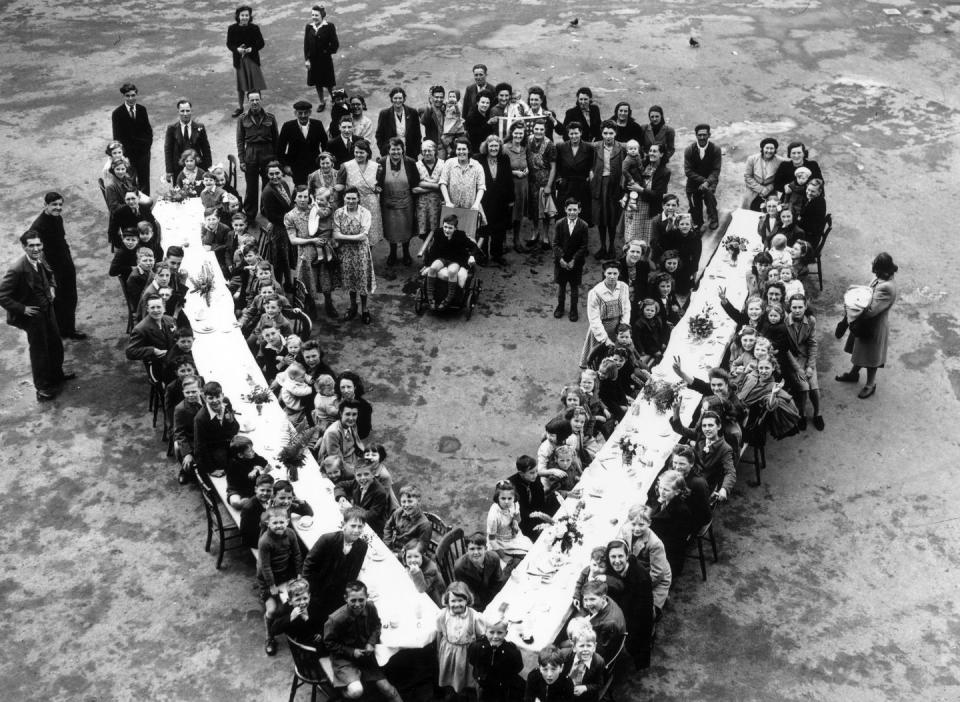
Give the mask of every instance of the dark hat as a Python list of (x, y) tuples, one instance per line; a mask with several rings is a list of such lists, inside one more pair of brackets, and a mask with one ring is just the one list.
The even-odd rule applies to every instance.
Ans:
[(760, 147), (763, 151), (764, 146), (769, 143), (774, 145), (775, 151), (779, 149), (779, 142), (775, 138), (769, 137), (765, 137), (760, 143)]
[(311, 110), (313, 106), (311, 103), (305, 100), (299, 100), (293, 104), (293, 109), (296, 111)]

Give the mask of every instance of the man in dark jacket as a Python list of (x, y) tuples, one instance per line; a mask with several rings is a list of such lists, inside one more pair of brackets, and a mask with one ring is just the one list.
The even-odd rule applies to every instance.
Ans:
[(167, 127), (165, 134), (164, 148), (166, 172), (166, 180), (173, 184), (183, 167), (178, 163), (182, 154), (186, 149), (193, 149), (198, 153), (197, 166), (205, 171), (212, 166), (212, 154), (206, 130), (203, 124), (192, 119), (192, 103), (183, 97), (177, 103), (179, 119)]
[(326, 150), (328, 141), (325, 129), (320, 121), (311, 118), (312, 104), (301, 99), (292, 105), (297, 119), (285, 122), (279, 131), (278, 146), (279, 158), (284, 167), (284, 172), (292, 177), (295, 185), (306, 184), (310, 172), (314, 169), (317, 155)]
[(715, 194), (721, 170), (722, 156), (720, 147), (710, 141), (711, 130), (709, 124), (698, 124), (695, 129), (696, 141), (687, 147), (684, 153), (684, 169), (686, 177), (686, 192), (695, 230), (700, 231), (704, 221), (703, 211), (706, 206), (710, 229), (718, 229), (719, 219)]
[(45, 194), (43, 210), (30, 226), (30, 230), (39, 233), (43, 246), (43, 258), (53, 272), (56, 282), (57, 290), (53, 305), (61, 338), (83, 340), (87, 338), (87, 334), (77, 330), (75, 324), (77, 300), (76, 272), (70, 248), (66, 238), (62, 214), (64, 199), (62, 195), (56, 192), (49, 192)]
[(279, 137), (276, 117), (263, 109), (260, 91), (250, 91), (247, 96), (248, 110), (237, 119), (236, 143), (240, 169), (245, 173), (246, 188), (244, 198), (244, 209), (249, 221), (255, 220), (258, 209), (258, 199), (260, 192), (268, 183), (266, 171), (267, 164), (276, 159), (278, 141)]
[[(427, 265), (426, 272), (426, 295), (431, 310), (445, 310), (452, 304), (457, 288), (464, 288), (469, 274), (469, 269), (476, 261), (475, 254), (478, 246), (463, 231), (457, 229), (458, 217), (452, 214), (445, 217), (440, 230), (434, 232), (428, 248), (424, 254), (424, 260)], [(438, 306), (435, 295), (437, 277), (447, 283), (447, 296)]]
[(123, 145), (125, 154), (130, 160), (137, 173), (139, 187), (145, 194), (150, 195), (150, 155), (153, 139), (153, 130), (145, 107), (137, 105), (138, 89), (133, 83), (125, 83), (119, 88), (125, 102), (116, 108), (111, 115), (113, 138)]

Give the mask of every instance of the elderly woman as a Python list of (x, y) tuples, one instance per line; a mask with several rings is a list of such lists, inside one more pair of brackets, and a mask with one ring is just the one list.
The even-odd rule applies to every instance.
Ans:
[(686, 557), (686, 549), (689, 537), (695, 532), (694, 518), (687, 502), (690, 492), (684, 477), (680, 472), (670, 469), (661, 473), (657, 480), (657, 502), (653, 509), (651, 517), (651, 529), (660, 539), (664, 546), (672, 575), (676, 577), (681, 575)]
[(443, 197), (440, 191), (440, 180), (444, 161), (438, 158), (437, 145), (434, 141), (427, 139), (422, 142), (420, 159), (416, 162), (419, 175), (419, 184), (412, 190), (416, 198), (417, 230), (420, 237), (425, 238), (433, 231), (440, 226), (440, 216), (443, 204)]
[(857, 319), (849, 321), (850, 333), (843, 350), (851, 355), (852, 369), (835, 377), (838, 382), (858, 382), (860, 369), (867, 368), (866, 382), (857, 396), (862, 399), (870, 398), (876, 391), (876, 371), (885, 365), (887, 353), (889, 330), (889, 312), (898, 297), (898, 289), (894, 278), (898, 268), (889, 253), (881, 252), (873, 259), (872, 270), (875, 277), (870, 286), (872, 290), (872, 298), (868, 307), (864, 309)]
[(479, 219), (483, 221), (484, 215), (481, 204), (486, 186), (484, 170), (478, 162), (470, 158), (470, 141), (465, 137), (458, 137), (454, 142), (455, 158), (447, 159), (442, 168), (440, 179), (440, 189), (445, 205), (451, 208), (473, 209), (479, 211)]
[(553, 199), (553, 186), (556, 175), (557, 150), (551, 135), (547, 131), (549, 123), (543, 120), (537, 120), (534, 124), (527, 145), (529, 191), (530, 197), (529, 208), (530, 218), (533, 222), (533, 238), (524, 242), (526, 250), (535, 250), (539, 245), (545, 250), (550, 248), (550, 226), (557, 213), (557, 206)]
[(499, 136), (489, 135), (480, 148), (481, 157), (479, 162), (484, 174), (485, 187), (481, 205), (487, 223), (478, 231), (478, 242), (483, 253), (499, 264), (504, 264), (503, 253), (506, 229), (510, 226), (514, 194), (514, 188), (510, 159), (503, 152), (503, 143)]
[(619, 280), (620, 269), (617, 261), (610, 260), (603, 263), (603, 280), (589, 291), (586, 304), (589, 327), (581, 354), (580, 367), (585, 368), (594, 351), (602, 344), (614, 348), (617, 328), (620, 324), (630, 325), (631, 313), (629, 285)]
[(339, 50), (339, 41), (335, 25), (327, 20), (327, 14), (324, 6), (316, 5), (311, 8), (311, 21), (305, 27), (303, 47), (304, 63), (307, 70), (307, 85), (315, 87), (319, 100), (318, 111), (323, 111), (326, 106), (324, 87), (331, 95), (336, 83), (335, 74), (332, 57)]
[(796, 224), (806, 233), (805, 240), (816, 250), (822, 240), (826, 222), (826, 205), (823, 193), (823, 180), (816, 178), (811, 178), (806, 185), (804, 200), (796, 217)]
[(413, 189), (419, 185), (420, 177), (416, 161), (404, 155), (404, 141), (399, 137), (391, 137), (388, 141), (388, 155), (381, 159), (376, 175), (377, 185), (380, 191), (380, 205), (383, 224), (384, 238), (388, 241), (390, 250), (386, 263), (393, 266), (397, 261), (397, 245), (402, 246), (402, 260), (404, 265), (410, 265), (412, 261), (409, 250), (409, 243), (414, 234), (414, 196)]
[(642, 129), (632, 116), (632, 110), (628, 102), (618, 102), (614, 108), (613, 113), (608, 121), (612, 122), (615, 126), (616, 134), (616, 139), (618, 142), (625, 143), (630, 140), (636, 140), (639, 144), (642, 139)]
[(372, 149), (368, 141), (360, 139), (355, 142), (353, 152), (354, 158), (342, 164), (338, 173), (335, 189), (342, 194), (349, 188), (355, 188), (359, 196), (361, 206), (371, 214), (371, 222), (367, 234), (369, 246), (374, 248), (383, 238), (383, 228), (379, 198), (380, 188), (377, 182), (378, 165), (372, 158)]
[(323, 151), (316, 156), (315, 162), (317, 166), (316, 170), (310, 173), (307, 180), (308, 191), (312, 197), (316, 197), (319, 190), (324, 189), (329, 189), (334, 192), (333, 198), (336, 198), (335, 190), (337, 183), (337, 172), (335, 166), (335, 159), (330, 153)]
[(762, 203), (775, 191), (774, 183), (776, 174), (783, 159), (777, 155), (779, 144), (777, 140), (771, 137), (767, 137), (760, 141), (760, 152), (750, 155), (747, 159), (744, 174), (744, 179), (747, 190), (743, 200), (742, 207), (760, 211)]
[[(426, 265), (426, 293), (430, 310), (446, 310), (453, 302), (458, 287), (462, 290), (466, 284), (470, 266), (475, 263), (474, 253), (476, 246), (464, 232), (457, 229), (458, 217), (452, 214), (445, 217), (441, 227), (435, 231), (423, 258)], [(436, 282), (438, 278), (447, 284), (446, 298), (438, 305), (436, 299)]]
[(530, 202), (529, 189), (529, 156), (526, 141), (526, 129), (523, 122), (516, 122), (509, 127), (510, 141), (504, 146), (504, 150), (510, 162), (510, 167), (513, 180), (513, 202), (512, 215), (513, 247), (515, 251), (520, 250), (519, 236), (522, 220), (530, 214), (529, 206)]
[(368, 296), (376, 291), (376, 280), (369, 236), (372, 219), (371, 211), (360, 204), (360, 195), (356, 187), (348, 186), (343, 194), (344, 206), (336, 210), (333, 216), (333, 239), (337, 242), (340, 264), (338, 272), (337, 286), (349, 291), (350, 307), (343, 317), (346, 322), (357, 317), (357, 297), (359, 294), (361, 307), (361, 318), (364, 324), (370, 324), (372, 320), (367, 307)]
[(664, 163), (669, 162), (675, 152), (675, 130), (666, 124), (663, 109), (657, 104), (648, 109), (648, 123), (642, 127), (642, 137), (640, 141), (642, 151), (647, 154), (651, 145), (656, 144), (660, 145)]
[(236, 86), (239, 107), (232, 114), (233, 119), (243, 114), (244, 98), (249, 91), (260, 91), (267, 87), (261, 71), (259, 51), (264, 48), (265, 44), (260, 28), (252, 22), (253, 12), (249, 5), (242, 5), (235, 9), (235, 23), (228, 27), (226, 44), (232, 55), (232, 59), (236, 74)]
[(653, 588), (649, 565), (638, 561), (625, 541), (616, 538), (607, 545), (606, 556), (606, 581), (610, 598), (619, 605), (623, 613), (627, 630), (626, 649), (632, 657), (637, 668), (644, 669), (650, 666), (651, 640), (654, 613)]

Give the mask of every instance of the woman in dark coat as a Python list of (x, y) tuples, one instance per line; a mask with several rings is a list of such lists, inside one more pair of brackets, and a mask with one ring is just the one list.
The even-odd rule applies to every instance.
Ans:
[(248, 92), (262, 90), (267, 87), (260, 68), (261, 62), (259, 52), (265, 45), (260, 28), (252, 22), (252, 8), (246, 4), (235, 9), (235, 23), (228, 27), (226, 46), (230, 49), (237, 79), (238, 107), (231, 116), (235, 118), (242, 114), (245, 96)]
[(476, 106), (464, 117), (464, 128), (470, 143), (471, 154), (477, 154), (488, 136), (493, 134), (494, 130), (489, 121), (492, 117), (490, 112), (492, 101), (492, 95), (486, 91), (482, 91), (478, 94)]
[(631, 554), (628, 545), (623, 541), (618, 539), (608, 543), (606, 557), (606, 580), (608, 588), (608, 594), (620, 607), (623, 613), (627, 629), (626, 650), (633, 658), (637, 669), (644, 669), (650, 666), (651, 640), (654, 611), (652, 585), (648, 565), (642, 564)]
[(292, 274), (290, 266), (290, 247), (284, 217), (293, 207), (293, 199), (290, 187), (283, 178), (280, 162), (275, 160), (267, 164), (267, 172), (268, 182), (261, 192), (260, 211), (270, 224), (269, 230), (263, 233), (260, 243), (260, 256), (273, 263), (275, 278), (286, 287), (292, 286)]
[(806, 239), (815, 251), (822, 239), (826, 223), (826, 206), (823, 194), (823, 180), (812, 178), (806, 183), (806, 190), (802, 205), (797, 215), (796, 225), (805, 231)]
[(858, 382), (861, 366), (867, 369), (866, 383), (857, 396), (864, 400), (875, 393), (877, 368), (884, 367), (887, 353), (889, 329), (888, 315), (899, 294), (894, 278), (898, 268), (889, 253), (883, 252), (875, 257), (872, 268), (875, 277), (870, 286), (873, 290), (872, 300), (854, 323), (858, 328), (851, 331), (844, 348), (846, 352), (851, 354), (852, 370), (835, 377), (839, 382)]
[(594, 161), (594, 147), (583, 139), (584, 126), (577, 122), (572, 122), (565, 125), (567, 141), (557, 146), (556, 176), (554, 184), (556, 188), (555, 202), (564, 202), (569, 198), (574, 198), (582, 204), (581, 217), (589, 226), (593, 224), (592, 207), (592, 195), (589, 180)]
[(491, 135), (481, 144), (479, 161), (484, 173), (486, 190), (483, 195), (481, 206), (487, 222), (478, 232), (478, 242), (484, 254), (489, 255), (495, 263), (504, 264), (503, 249), (507, 229), (511, 227), (514, 195), (513, 178), (509, 159), (503, 151), (503, 143), (499, 136)]
[(686, 499), (690, 492), (683, 475), (676, 470), (666, 470), (657, 478), (657, 503), (651, 516), (651, 529), (663, 543), (673, 578), (678, 577), (683, 568), (688, 540), (695, 530), (694, 520)]
[(636, 122), (632, 116), (632, 109), (628, 102), (619, 102), (615, 107), (612, 115), (608, 120), (614, 123), (616, 131), (616, 141), (626, 144), (628, 140), (636, 140), (640, 145), (642, 137), (642, 127)]
[(351, 371), (344, 371), (336, 378), (335, 393), (339, 403), (347, 400), (355, 402), (359, 405), (357, 424), (357, 435), (364, 440), (370, 433), (372, 429), (372, 405), (364, 397), (364, 388), (363, 383), (359, 375)]
[(305, 66), (307, 70), (307, 84), (315, 87), (319, 100), (318, 111), (323, 111), (327, 105), (324, 96), (324, 87), (332, 95), (336, 82), (332, 56), (339, 50), (339, 41), (334, 23), (327, 22), (325, 8), (316, 4), (311, 11), (311, 21), (305, 27), (303, 51)]

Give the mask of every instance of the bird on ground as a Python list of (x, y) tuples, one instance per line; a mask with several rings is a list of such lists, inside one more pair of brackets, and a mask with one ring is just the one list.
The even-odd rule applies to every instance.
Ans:
[(577, 27), (579, 24), (579, 18), (574, 18), (573, 20), (569, 21), (569, 26), (572, 27)]
[(700, 42), (696, 39), (694, 37), (690, 37), (689, 40), (689, 45), (692, 47), (697, 48), (700, 46)]

